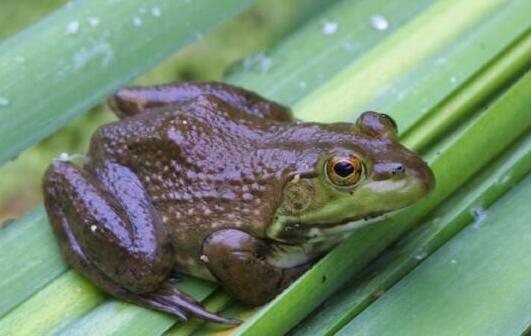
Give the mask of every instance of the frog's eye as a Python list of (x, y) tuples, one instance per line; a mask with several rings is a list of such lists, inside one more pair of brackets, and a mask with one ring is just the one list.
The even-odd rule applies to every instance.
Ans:
[(326, 174), (329, 180), (335, 185), (343, 187), (347, 187), (354, 186), (360, 179), (362, 175), (363, 171), (363, 165), (360, 159), (355, 156), (352, 155), (348, 156), (335, 157), (331, 158), (326, 162)]

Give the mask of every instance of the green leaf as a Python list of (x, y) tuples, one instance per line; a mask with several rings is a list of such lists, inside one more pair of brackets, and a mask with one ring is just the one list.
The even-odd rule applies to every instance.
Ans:
[[(252, 1), (248, 0), (198, 0), (194, 1), (176, 0), (159, 0), (156, 5), (146, 5), (145, 1), (138, 0), (118, 1), (96, 0), (83, 0), (73, 2), (0, 45), (0, 149), (0, 163), (4, 162), (65, 124), (69, 120), (103, 100), (109, 94), (160, 62), (181, 47), (192, 42), (238, 12)], [(50, 41), (61, 44), (51, 47)]]
[[(501, 0), (477, 1), (440, 1), (431, 7), (412, 22), (348, 67), (332, 80), (323, 85), (317, 92), (297, 106), (300, 117), (322, 121), (353, 120), (355, 116), (353, 112), (366, 110), (389, 111), (399, 121), (400, 129), (405, 132), (453, 92), (464, 82), (529, 29), (529, 22), (527, 13), (531, 11), (531, 2), (525, 0), (508, 2)], [(329, 109), (328, 113), (320, 113), (325, 107)]]
[[(0, 321), (0, 335), (25, 335), (48, 334), (52, 333), (74, 320), (79, 318), (88, 312), (104, 300), (103, 293), (99, 292), (93, 285), (73, 271), (69, 271), (58, 278), (58, 279), (35, 295), (32, 299), (17, 307), (14, 312), (10, 313)], [(57, 300), (52, 308), (49, 298), (52, 295), (61, 297), (61, 300)]]
[(531, 215), (529, 204), (531, 197), (531, 177), (529, 176), (484, 213), (485, 219), (480, 225), (466, 228), (418, 267), (338, 333), (338, 335), (523, 335), (531, 324), (529, 309), (531, 305), (531, 227), (528, 222)]
[[(270, 52), (264, 53), (271, 65), (267, 72), (252, 67), (240, 68), (227, 76), (226, 80), (231, 83), (254, 90), (265, 96), (282, 103), (291, 106), (317, 89), (335, 75), (360, 57), (369, 52), (410, 21), (434, 2), (433, 0), (423, 1), (414, 0), (406, 2), (388, 1), (342, 1), (315, 17), (308, 23), (284, 39)], [(389, 28), (382, 30), (375, 29), (370, 23), (374, 16), (385, 17), (389, 24)], [(336, 32), (329, 34), (323, 33), (326, 23), (334, 25)], [(317, 118), (324, 113), (320, 111), (310, 118)]]
[(0, 317), (25, 299), (31, 294), (38, 290), (68, 269), (63, 262), (59, 254), (58, 246), (51, 232), (51, 228), (44, 215), (42, 207), (38, 207), (19, 220), (0, 229)]
[(531, 66), (531, 34), (528, 32), (477, 74), (459, 90), (453, 94), (447, 99), (435, 107), (434, 111), (423, 118), (403, 135), (404, 141), (417, 150), (423, 150), (438, 137), (443, 136), (451, 126), (461, 119), (465, 118), (470, 112), (475, 110), (483, 104), (489, 97), (502, 91)]

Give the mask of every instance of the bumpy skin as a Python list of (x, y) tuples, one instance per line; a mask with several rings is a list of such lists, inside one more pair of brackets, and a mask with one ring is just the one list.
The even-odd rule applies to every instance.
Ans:
[[(376, 113), (366, 113), (355, 124), (345, 123), (323, 124), (293, 121), (288, 109), (242, 89), (218, 83), (187, 83), (146, 88), (123, 89), (108, 102), (122, 120), (99, 128), (93, 136), (85, 167), (81, 169), (70, 163), (57, 161), (50, 166), (44, 178), (45, 205), (63, 253), (70, 264), (110, 294), (134, 303), (171, 313), (185, 320), (188, 312), (216, 322), (231, 323), (238, 322), (206, 312), (190, 298), (173, 287), (168, 279), (177, 271), (219, 281), (224, 288), (240, 300), (255, 305), (266, 303), (309, 267), (311, 260), (338, 242), (338, 237), (329, 238), (330, 244), (305, 245), (300, 242), (309, 239), (299, 223), (307, 218), (293, 211), (293, 197), (288, 197), (290, 181), (316, 181), (321, 174), (323, 158), (333, 152), (349, 149), (370, 160), (370, 177), (373, 182), (388, 179), (403, 167), (419, 182), (415, 197), (426, 194), (433, 186), (433, 177), (424, 162), (397, 142), (393, 128), (387, 119)], [(380, 214), (410, 204), (413, 198), (392, 206), (333, 219), (328, 225)], [(280, 266), (271, 261), (290, 254), (292, 249), (308, 258), (289, 266)], [(303, 189), (294, 190), (297, 199), (309, 194)], [(308, 182), (312, 192), (319, 186), (314, 182)]]

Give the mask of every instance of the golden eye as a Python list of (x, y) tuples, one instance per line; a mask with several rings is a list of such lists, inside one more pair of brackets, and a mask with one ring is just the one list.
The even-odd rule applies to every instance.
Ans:
[(332, 183), (338, 186), (346, 187), (355, 185), (360, 179), (363, 172), (363, 165), (360, 159), (356, 157), (351, 155), (352, 156), (336, 157), (329, 159), (326, 163), (326, 173), (328, 177)]

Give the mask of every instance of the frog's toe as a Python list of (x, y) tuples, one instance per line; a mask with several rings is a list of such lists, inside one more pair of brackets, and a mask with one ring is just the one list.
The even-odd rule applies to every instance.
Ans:
[(176, 316), (182, 321), (187, 321), (188, 314), (192, 314), (205, 320), (213, 322), (233, 325), (237, 325), (241, 323), (241, 321), (237, 319), (227, 318), (207, 311), (195, 300), (172, 286), (170, 282), (166, 282), (156, 291), (142, 294), (137, 296), (138, 303), (152, 308), (157, 310), (166, 312)]

